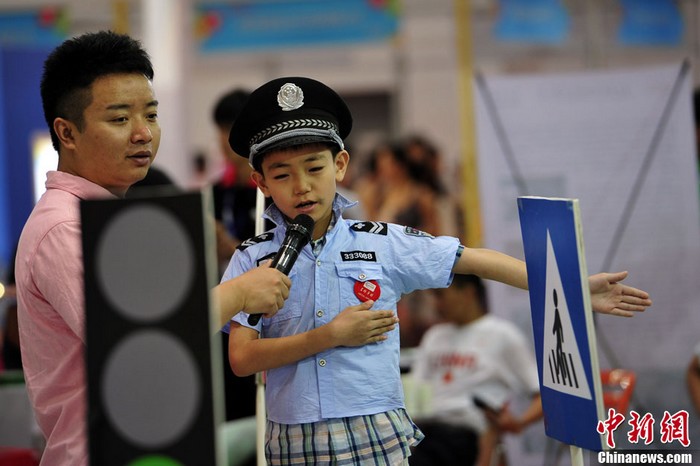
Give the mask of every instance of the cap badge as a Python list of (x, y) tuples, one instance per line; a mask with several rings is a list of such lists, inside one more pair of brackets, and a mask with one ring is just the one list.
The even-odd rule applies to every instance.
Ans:
[(277, 102), (283, 111), (288, 111), (295, 110), (303, 106), (303, 101), (304, 95), (302, 89), (293, 83), (285, 83), (280, 89), (277, 95)]

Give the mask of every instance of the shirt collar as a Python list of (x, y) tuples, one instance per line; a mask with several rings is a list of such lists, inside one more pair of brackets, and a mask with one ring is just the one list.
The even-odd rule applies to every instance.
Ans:
[(118, 198), (105, 188), (85, 178), (65, 172), (59, 171), (48, 171), (45, 185), (47, 189), (58, 189), (69, 192), (81, 199), (91, 199)]
[[(334, 199), (332, 208), (333, 210), (333, 216), (336, 220), (342, 217), (342, 212), (345, 210), (358, 204), (358, 201), (351, 201), (343, 196), (339, 193), (336, 193)], [(277, 207), (274, 203), (267, 208), (263, 214), (263, 218), (267, 219), (279, 226), (284, 225), (289, 221), (287, 219)]]

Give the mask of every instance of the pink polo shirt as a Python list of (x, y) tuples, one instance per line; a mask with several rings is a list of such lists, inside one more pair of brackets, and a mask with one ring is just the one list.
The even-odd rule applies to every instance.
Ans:
[(87, 465), (86, 412), (86, 390), (84, 362), (85, 334), (84, 294), (80, 212), (80, 199), (114, 197), (109, 191), (83, 178), (62, 172), (52, 171), (47, 174), (46, 191), (33, 210), (23, 229), (18, 246), (16, 261), (16, 282), (20, 339), (24, 371), (29, 396), (38, 424), (46, 438), (46, 445), (41, 464), (55, 466), (76, 466)]

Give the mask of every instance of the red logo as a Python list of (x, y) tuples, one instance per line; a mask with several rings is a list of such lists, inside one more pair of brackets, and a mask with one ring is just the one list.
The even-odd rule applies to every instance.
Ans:
[(376, 301), (380, 297), (381, 291), (380, 287), (376, 280), (369, 280), (367, 281), (356, 281), (354, 287), (354, 293), (362, 303), (370, 300)]

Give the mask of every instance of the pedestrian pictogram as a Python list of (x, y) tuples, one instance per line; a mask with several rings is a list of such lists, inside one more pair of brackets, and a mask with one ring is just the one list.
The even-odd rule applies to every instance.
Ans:
[(550, 235), (548, 230), (547, 237), (546, 294), (544, 314), (543, 357), (544, 362), (543, 385), (557, 391), (587, 399), (592, 399), (588, 383), (583, 368), (583, 364), (574, 332), (557, 262)]

